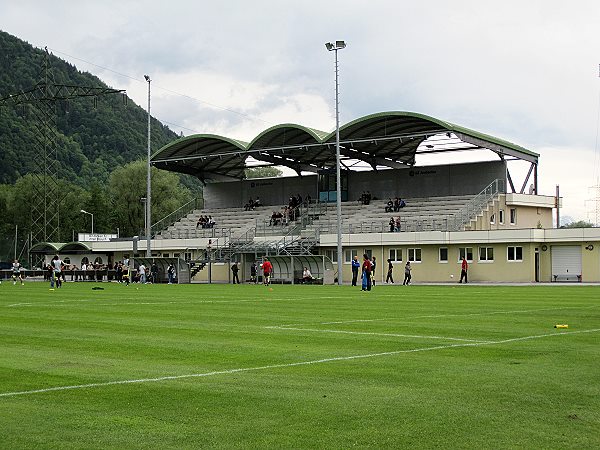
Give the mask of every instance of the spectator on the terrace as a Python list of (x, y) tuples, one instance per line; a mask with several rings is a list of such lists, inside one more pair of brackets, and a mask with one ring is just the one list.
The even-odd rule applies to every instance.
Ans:
[(393, 231), (400, 232), (401, 230), (401, 220), (399, 215), (396, 219), (395, 224), (395, 230)]
[(254, 208), (254, 201), (251, 197), (248, 202), (244, 205), (244, 209), (247, 211), (255, 209)]
[(209, 216), (208, 219), (207, 228), (214, 228), (214, 225), (217, 223), (213, 220), (212, 216)]
[(394, 212), (398, 212), (400, 208), (400, 200), (397, 196), (394, 200), (394, 204), (393, 207)]
[(406, 205), (405, 201), (401, 199), (399, 199), (399, 208), (404, 208)]
[(202, 216), (199, 216), (196, 226), (196, 228), (197, 228), (202, 225)]
[(277, 212), (275, 211), (273, 211), (269, 222), (269, 226), (273, 226), (277, 224)]
[(305, 198), (305, 205), (309, 206), (308, 205), (312, 202), (310, 201), (312, 200), (310, 194), (306, 194), (308, 195)]
[(396, 222), (394, 218), (395, 217), (391, 217), (389, 222), (390, 230), (388, 231), (393, 232), (395, 231)]
[(296, 199), (297, 205), (302, 205), (303, 201), (303, 199), (301, 195), (299, 194), (298, 193)]
[(363, 205), (369, 205), (372, 197), (370, 191), (366, 191), (365, 193), (364, 191), (359, 200)]
[(385, 210), (386, 214), (388, 212), (392, 212), (394, 208), (394, 203), (391, 198), (389, 198), (387, 204), (386, 202)]
[(254, 201), (253, 208), (254, 210), (254, 208), (262, 206), (261, 203), (260, 198), (257, 196), (256, 200)]

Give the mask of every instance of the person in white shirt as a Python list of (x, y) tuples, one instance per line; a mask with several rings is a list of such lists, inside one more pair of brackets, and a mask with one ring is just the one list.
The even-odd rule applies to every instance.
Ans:
[(139, 268), (138, 266), (138, 272), (140, 280), (140, 283), (145, 284), (146, 282), (146, 269), (144, 265), (143, 264), (140, 264)]
[(308, 267), (304, 267), (303, 276), (303, 283), (306, 283), (312, 280), (313, 278), (311, 273)]
[(55, 255), (51, 263), (51, 266), (53, 270), (51, 281), (51, 288), (54, 288), (55, 283), (57, 288), (60, 288), (62, 285), (61, 276), (62, 278), (62, 268), (63, 262), (58, 255)]

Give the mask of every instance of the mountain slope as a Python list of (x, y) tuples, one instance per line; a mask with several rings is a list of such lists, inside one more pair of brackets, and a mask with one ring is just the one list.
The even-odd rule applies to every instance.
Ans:
[[(146, 154), (147, 138), (147, 114), (144, 109), (136, 105), (130, 100), (125, 104), (120, 94), (99, 96), (96, 101), (90, 98), (56, 102), (56, 129), (58, 145), (59, 177), (85, 187), (94, 182), (105, 184), (112, 169), (140, 158)], [(36, 139), (36, 117), (31, 107), (17, 107), (0, 104), (0, 183), (12, 184), (20, 177), (34, 170), (34, 161), (41, 153)], [(7, 33), (0, 31), (0, 98), (26, 90), (42, 80), (45, 52)], [(50, 54), (51, 73), (55, 83), (95, 87), (108, 87), (100, 79), (88, 73), (79, 71), (76, 67)], [(176, 133), (152, 118), (152, 151), (156, 150), (177, 137)]]

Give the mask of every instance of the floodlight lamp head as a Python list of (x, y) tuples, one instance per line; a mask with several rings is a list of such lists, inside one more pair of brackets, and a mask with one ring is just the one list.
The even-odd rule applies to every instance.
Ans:
[(330, 51), (334, 50), (334, 44), (333, 44), (329, 42), (325, 44), (326, 47), (328, 51)]
[(148, 82), (152, 81), (151, 80), (149, 76), (148, 75), (144, 75), (145, 80)]
[(90, 214), (88, 212), (82, 209), (81, 208), (80, 212), (83, 213)]
[(346, 45), (345, 41), (339, 40), (335, 42), (336, 49), (342, 49), (346, 47)]

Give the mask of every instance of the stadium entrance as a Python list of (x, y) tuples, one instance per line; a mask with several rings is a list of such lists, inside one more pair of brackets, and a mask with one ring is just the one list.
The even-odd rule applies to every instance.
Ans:
[[(319, 171), (318, 176), (318, 194), (320, 202), (336, 202), (337, 198), (337, 184), (336, 169), (324, 169)], [(348, 201), (348, 171), (344, 170), (340, 170), (341, 186), (341, 195), (342, 201)]]

